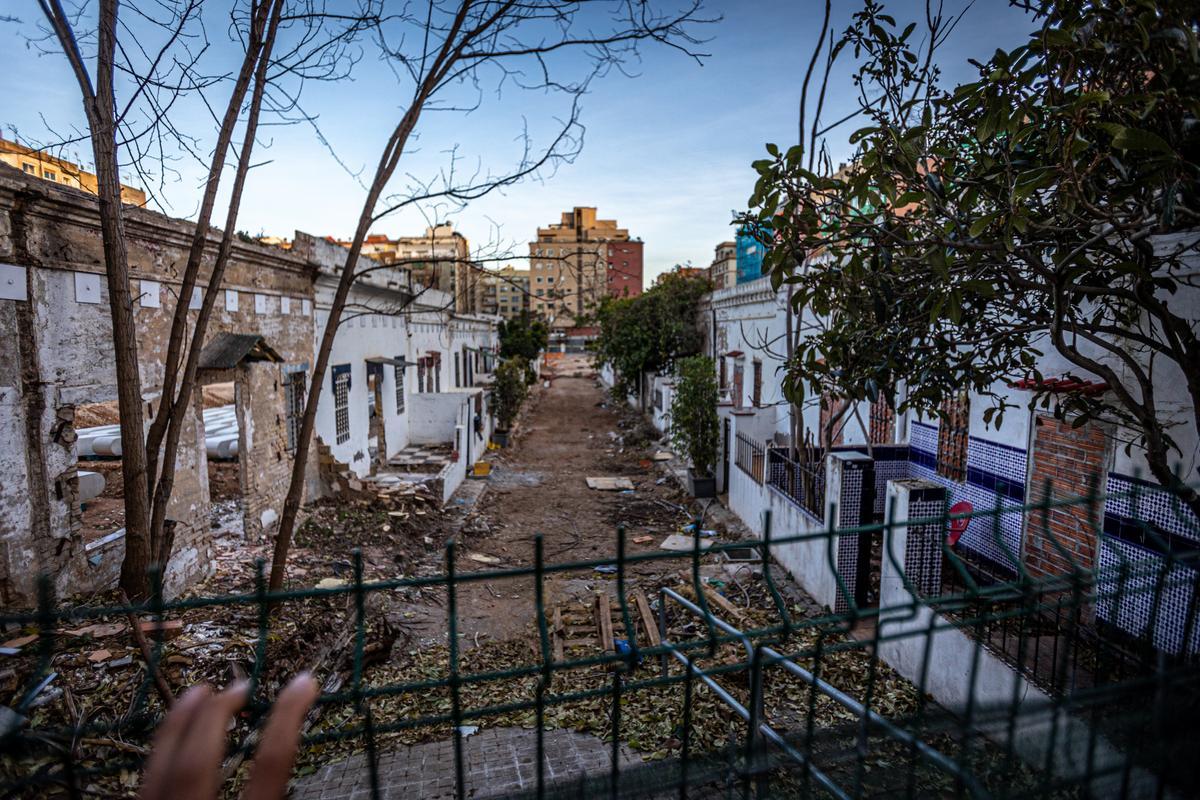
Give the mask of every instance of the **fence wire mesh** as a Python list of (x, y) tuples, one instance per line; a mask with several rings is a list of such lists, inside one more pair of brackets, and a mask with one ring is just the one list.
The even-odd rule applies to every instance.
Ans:
[[(1116, 565), (1080, 560), (1044, 521), (1053, 507), (1087, 508), (1100, 546), (1109, 538), (1100, 522), (1105, 496), (1095, 496), (973, 513), (973, 524), (987, 525), (990, 515), (1017, 513), (1043, 521), (1040, 535), (1057, 544), (1073, 568), (1060, 574), (1034, 575), (1019, 565), (1015, 576), (991, 571), (943, 535), (957, 518), (949, 513), (900, 521), (892, 508), (885, 523), (835, 531), (773, 532), (767, 518), (762, 539), (748, 544), (761, 555), (761, 594), (738, 608), (716, 598), (701, 565), (747, 547), (748, 542), (705, 544), (698, 519), (691, 552), (627, 552), (625, 530), (616, 529), (613, 557), (546, 564), (540, 536), (525, 567), (465, 571), (450, 540), (443, 574), (367, 582), (359, 552), (343, 585), (268, 593), (261, 562), (252, 591), (165, 599), (157, 575), (147, 602), (109, 605), (61, 603), (44, 578), (37, 608), (0, 612), (5, 630), (21, 629), (26, 645), (5, 659), (14, 688), (0, 715), (0, 792), (4, 797), (132, 795), (156, 723), (177, 687), (164, 679), (168, 666), (189, 658), (172, 643), (163, 620), (225, 608), (254, 629), (249, 704), (234, 728), (223, 773), (227, 792), (236, 791), (274, 693), (287, 675), (309, 665), (273, 661), (281, 608), (337, 617), (347, 656), (333, 659), (327, 647), (315, 661), (324, 690), (304, 729), (295, 797), (486, 796), (724, 797), (729, 796), (1157, 796), (1198, 786), (1193, 719), (1200, 706), (1197, 617), (1200, 582), (1196, 551), (1141, 520), (1144, 535), (1162, 546), (1138, 559), (1119, 547)], [(551, 577), (598, 574), (608, 573), (624, 637), (616, 650), (566, 656), (544, 588)], [(149, 630), (121, 706), (80, 708), (80, 627), (126, 623)], [(463, 586), (530, 578), (534, 632), (528, 641), (467, 649), (459, 628)], [(387, 625), (371, 612), (372, 598), (416, 588), (444, 598), (446, 643), (378, 659)], [(846, 612), (804, 614), (784, 597), (782, 571), (770, 556), (819, 542)], [(879, 604), (862, 607), (837, 566), (840, 540), (882, 536)], [(530, 753), (500, 778), (472, 751), (477, 728), (519, 729)], [(628, 593), (633, 568), (651, 563), (679, 570), (679, 580), (652, 588), (656, 631), (638, 631), (639, 608)], [(572, 773), (560, 764), (561, 730), (581, 730), (605, 741), (596, 769)], [(446, 779), (421, 789), (398, 764), (411, 747), (440, 743)], [(936, 545), (915, 555), (913, 531), (937, 531)], [(1175, 628), (1163, 639), (1161, 621), (1169, 615)]]

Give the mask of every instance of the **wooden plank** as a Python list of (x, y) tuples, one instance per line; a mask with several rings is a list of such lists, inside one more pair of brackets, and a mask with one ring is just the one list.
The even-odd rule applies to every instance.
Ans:
[(596, 598), (597, 619), (602, 649), (606, 652), (615, 651), (613, 640), (611, 610), (610, 602), (607, 593), (597, 593)]
[(565, 660), (564, 653), (564, 636), (561, 609), (559, 606), (555, 606), (553, 617), (553, 636), (552, 640), (553, 648), (553, 657), (556, 662), (561, 662)]
[(657, 623), (644, 592), (640, 589), (635, 589), (632, 594), (635, 603), (641, 616), (643, 624), (646, 630), (647, 640), (650, 646), (657, 646), (661, 644), (661, 641)]
[(702, 584), (702, 588), (709, 602), (717, 606), (737, 622), (744, 622), (744, 617), (740, 608), (734, 605), (707, 584)]

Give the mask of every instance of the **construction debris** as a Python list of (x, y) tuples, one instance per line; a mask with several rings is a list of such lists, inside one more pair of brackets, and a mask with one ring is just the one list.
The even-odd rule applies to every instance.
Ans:
[[(695, 547), (696, 540), (691, 536), (687, 536), (679, 534), (672, 534), (662, 541), (660, 545), (660, 549), (669, 551), (680, 552), (691, 552)], [(699, 546), (702, 551), (709, 549), (712, 545), (712, 540), (707, 538), (701, 538), (699, 541)]]
[(587, 477), (586, 481), (588, 488), (600, 491), (617, 491), (630, 490), (634, 489), (634, 485), (630, 479), (622, 477)]

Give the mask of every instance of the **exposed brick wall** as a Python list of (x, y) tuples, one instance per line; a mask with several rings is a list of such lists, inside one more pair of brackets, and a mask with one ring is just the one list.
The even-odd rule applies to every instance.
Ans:
[[(1057, 420), (1050, 415), (1038, 414), (1035, 418), (1029, 503), (1034, 504), (1045, 501), (1048, 483), (1050, 501), (1086, 495), (1098, 476), (1102, 481), (1108, 469), (1110, 438), (1102, 426), (1092, 423), (1074, 429), (1069, 421)], [(1070, 573), (1074, 566), (1086, 570), (1094, 564), (1098, 542), (1096, 526), (1102, 523), (1102, 508), (1093, 521), (1086, 505), (1051, 508), (1047, 512), (1033, 511), (1029, 514), (1024, 557), (1026, 567), (1035, 576)]]

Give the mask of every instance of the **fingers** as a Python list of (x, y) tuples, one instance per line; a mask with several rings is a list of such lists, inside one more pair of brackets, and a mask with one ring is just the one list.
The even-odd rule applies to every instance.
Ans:
[(190, 688), (178, 699), (155, 733), (151, 754), (144, 775), (139, 794), (141, 800), (158, 800), (169, 796), (169, 773), (177, 752), (198, 712), (211, 696), (211, 689), (206, 685), (198, 685)]
[(279, 695), (260, 738), (260, 742), (251, 772), (251, 777), (243, 796), (243, 800), (281, 800), (284, 796), (297, 751), (302, 723), (309, 709), (319, 694), (319, 686), (310, 673), (304, 671), (291, 681)]
[(248, 685), (244, 681), (236, 683), (214, 697), (209, 687), (203, 685), (190, 688), (180, 699), (164, 721), (155, 738), (154, 748), (139, 795), (143, 800), (187, 799), (210, 800), (217, 795), (220, 762), (225, 750), (227, 724), (234, 714), (245, 703)]

